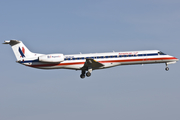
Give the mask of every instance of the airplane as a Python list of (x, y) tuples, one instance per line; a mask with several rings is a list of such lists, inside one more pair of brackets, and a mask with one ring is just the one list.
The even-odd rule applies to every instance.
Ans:
[(30, 51), (29, 50), (23, 43), (22, 41), (14, 40), (9, 40), (11, 41), (6, 41), (2, 44), (7, 44), (11, 45), (12, 48), (17, 60), (16, 62), (21, 64), (27, 66), (40, 69), (64, 69), (81, 70), (81, 73), (80, 78), (85, 78), (85, 76), (90, 77), (93, 70), (102, 69), (118, 66), (125, 65), (146, 64), (161, 63), (165, 63), (166, 67), (165, 70), (168, 71), (169, 69), (168, 64), (173, 64), (180, 60), (172, 56), (166, 54), (158, 50), (152, 50), (138, 51), (118, 52), (101, 53), (85, 54), (79, 54), (65, 55), (61, 53), (55, 54), (44, 54), (34, 53)]

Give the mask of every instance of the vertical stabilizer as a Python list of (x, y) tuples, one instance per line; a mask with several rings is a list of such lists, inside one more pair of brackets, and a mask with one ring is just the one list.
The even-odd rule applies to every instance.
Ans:
[(12, 40), (8, 41), (4, 41), (6, 42), (2, 44), (10, 44), (16, 57), (16, 58), (18, 61), (23, 59), (24, 58), (29, 58), (34, 56), (35, 55), (31, 52), (29, 50), (22, 42), (22, 41), (15, 40)]

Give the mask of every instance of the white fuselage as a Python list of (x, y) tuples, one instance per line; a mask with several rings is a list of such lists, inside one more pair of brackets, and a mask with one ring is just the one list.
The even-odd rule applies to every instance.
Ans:
[(2, 44), (10, 44), (16, 57), (18, 63), (31, 67), (41, 69), (64, 69), (81, 70), (81, 74), (80, 76), (81, 78), (85, 78), (85, 76), (90, 77), (93, 70), (99, 69), (103, 69), (107, 68), (112, 67), (123, 65), (145, 64), (161, 63), (165, 63), (166, 65), (165, 71), (169, 71), (168, 64), (176, 63), (179, 60), (173, 56), (167, 55), (158, 50), (137, 51), (119, 52), (101, 53), (85, 54), (81, 54), (65, 55), (61, 53), (59, 54), (39, 54), (31, 52), (22, 42), (23, 41), (13, 40), (9, 40), (11, 41), (6, 41)]
[(119, 52), (102, 53), (84, 54), (78, 54), (68, 55), (64, 55), (64, 61), (62, 62), (57, 63), (53, 63), (39, 62), (38, 57), (42, 55), (42, 54), (36, 55), (38, 56), (32, 59), (23, 59), (20, 63), (25, 65), (31, 67), (42, 69), (68, 69), (81, 70), (85, 63), (87, 58), (91, 58), (98, 62), (103, 64), (104, 66), (97, 68), (98, 69), (102, 69), (116, 66), (123, 65), (143, 64), (160, 63), (165, 63), (169, 64), (178, 61), (178, 59), (172, 56), (168, 55), (165, 54), (157, 50), (149, 50), (145, 51), (137, 51)]

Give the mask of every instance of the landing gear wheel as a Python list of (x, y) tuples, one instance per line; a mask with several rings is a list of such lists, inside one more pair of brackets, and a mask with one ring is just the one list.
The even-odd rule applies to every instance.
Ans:
[(169, 69), (169, 67), (166, 67), (165, 70), (168, 71)]
[(88, 71), (86, 74), (87, 77), (90, 77), (91, 75), (90, 71), (89, 73)]
[(82, 79), (85, 78), (85, 74), (81, 74), (80, 76)]

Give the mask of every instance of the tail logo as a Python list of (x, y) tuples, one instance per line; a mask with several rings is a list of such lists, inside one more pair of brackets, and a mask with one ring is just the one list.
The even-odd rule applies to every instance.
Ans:
[(23, 46), (21, 51), (21, 48), (19, 46), (19, 53), (22, 55), (19, 57), (23, 57), (21, 58), (25, 57), (24, 53), (25, 55), (25, 48)]

